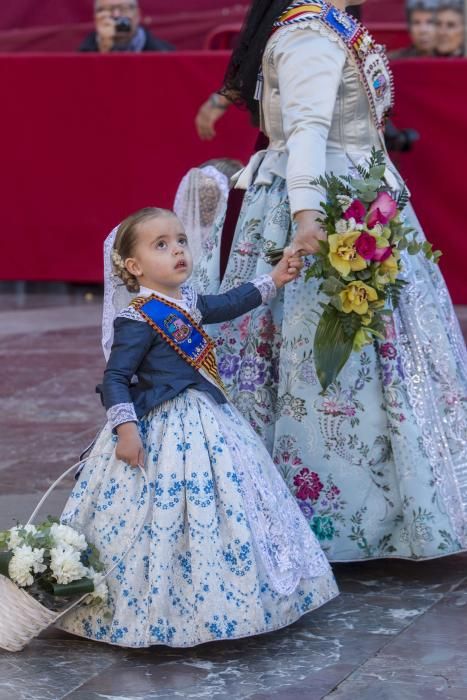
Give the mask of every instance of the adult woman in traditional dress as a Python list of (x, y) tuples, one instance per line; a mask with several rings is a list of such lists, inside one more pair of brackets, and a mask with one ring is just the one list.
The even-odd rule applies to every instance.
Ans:
[[(219, 367), (233, 400), (259, 432), (331, 560), (344, 561), (392, 556), (419, 559), (439, 556), (467, 549), (467, 455), (465, 403), (467, 385), (465, 349), (449, 296), (439, 270), (420, 256), (403, 260), (408, 283), (385, 339), (354, 354), (337, 380), (323, 396), (315, 372), (312, 349), (320, 298), (316, 281), (292, 283), (275, 301), (239, 320), (221, 325), (218, 335)], [(312, 256), (324, 235), (317, 220), (324, 192), (310, 182), (326, 172), (349, 174), (368, 157), (373, 147), (383, 149), (383, 126), (392, 102), (392, 79), (385, 55), (356, 20), (345, 12), (344, 0), (303, 2), (254, 0), (226, 76), (225, 89), (249, 109), (269, 139), (269, 147), (255, 155), (238, 179), (247, 190), (221, 291), (269, 270), (267, 251), (290, 242), (294, 250)], [(385, 178), (393, 189), (401, 188), (401, 178), (388, 158)], [(209, 279), (209, 261), (207, 256), (199, 279)], [(409, 207), (409, 223), (421, 229)]]

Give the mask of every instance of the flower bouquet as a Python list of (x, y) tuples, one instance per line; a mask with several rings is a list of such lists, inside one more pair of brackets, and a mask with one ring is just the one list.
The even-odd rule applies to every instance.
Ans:
[[(397, 308), (401, 291), (406, 283), (401, 277), (403, 269), (401, 251), (405, 250), (411, 255), (421, 254), (436, 263), (441, 255), (428, 241), (418, 242), (416, 230), (405, 225), (401, 214), (409, 199), (405, 186), (396, 196), (389, 188), (384, 178), (386, 167), (384, 151), (373, 149), (367, 165), (358, 167), (359, 177), (326, 175), (312, 182), (326, 190), (327, 201), (322, 203), (323, 217), (319, 220), (327, 235), (306, 274), (306, 279), (315, 278), (322, 280), (319, 289), (328, 299), (327, 303), (322, 302), (314, 342), (314, 360), (319, 381), (324, 391), (333, 383), (349, 358), (352, 350), (359, 351), (375, 339), (384, 339), (385, 328), (393, 309)], [(267, 259), (273, 265), (282, 255), (283, 250), (275, 249), (268, 252)]]
[(106, 605), (108, 597), (108, 590), (102, 573), (103, 567), (96, 548), (87, 542), (84, 535), (50, 517), (37, 527), (31, 524), (19, 525), (0, 533), (0, 647), (12, 651), (19, 650), (33, 637), (63, 614), (80, 602)]
[[(96, 548), (87, 542), (84, 536), (72, 528), (50, 517), (37, 527), (31, 524), (19, 525), (5, 531), (0, 531), (0, 574), (8, 578), (18, 586), (26, 589), (39, 600), (48, 600), (47, 595), (59, 598), (89, 594), (87, 602), (95, 600), (102, 602), (107, 599), (107, 585), (100, 580), (100, 572), (104, 571)], [(52, 600), (53, 608), (58, 601)]]

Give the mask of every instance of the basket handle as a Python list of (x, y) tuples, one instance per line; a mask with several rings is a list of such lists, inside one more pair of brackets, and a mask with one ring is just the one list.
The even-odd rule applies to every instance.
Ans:
[[(51, 486), (47, 490), (40, 500), (27, 522), (27, 525), (31, 523), (50, 494), (62, 480), (81, 465), (91, 459), (97, 459), (98, 457), (111, 456), (111, 453), (104, 453), (101, 455), (89, 457), (74, 464), (61, 474)], [(119, 566), (131, 549), (139, 536), (144, 526), (149, 510), (151, 501), (148, 493), (147, 506), (145, 510), (139, 526), (134, 536), (122, 555), (102, 576), (102, 582)], [(68, 607), (57, 616), (56, 621), (63, 615), (67, 613), (80, 604), (90, 593), (86, 593)], [(143, 477), (144, 485), (147, 486), (148, 482), (145, 470), (141, 465), (137, 465)]]

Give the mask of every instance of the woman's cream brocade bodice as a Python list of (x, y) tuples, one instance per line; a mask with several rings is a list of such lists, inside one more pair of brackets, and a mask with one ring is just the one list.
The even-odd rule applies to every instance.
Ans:
[[(236, 186), (245, 187), (251, 184), (270, 184), (275, 174), (284, 177), (287, 182), (291, 213), (306, 209), (320, 209), (319, 204), (323, 199), (323, 191), (309, 182), (328, 171), (343, 175), (369, 155), (373, 146), (383, 148), (384, 141), (373, 121), (366, 92), (358, 70), (348, 50), (335, 33), (315, 19), (309, 22), (280, 29), (269, 40), (263, 56), (263, 73), (264, 81), (260, 113), (261, 127), (270, 140), (268, 149), (255, 154), (240, 176)], [(399, 177), (389, 160), (388, 165), (398, 183)]]

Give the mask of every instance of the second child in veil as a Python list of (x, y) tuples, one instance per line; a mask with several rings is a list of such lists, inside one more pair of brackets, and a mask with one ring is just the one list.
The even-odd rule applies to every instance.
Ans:
[[(214, 640), (243, 637), (282, 628), (333, 598), (338, 592), (328, 561), (261, 441), (228, 400), (217, 370), (213, 344), (201, 325), (234, 318), (268, 301), (282, 285), (296, 278), (302, 266), (300, 259), (287, 253), (274, 271), (221, 295), (198, 295), (186, 282), (192, 271), (192, 259), (183, 225), (171, 211), (148, 207), (127, 218), (109, 237), (105, 246), (106, 287), (103, 332), (104, 349), (111, 348), (101, 390), (108, 420), (95, 443), (64, 510), (61, 520), (80, 530), (97, 545), (106, 568), (119, 559), (126, 546), (125, 537), (150, 504), (144, 526), (129, 554), (109, 578), (110, 612), (84, 606), (68, 614), (60, 623), (61, 628), (83, 637), (126, 647), (146, 647), (158, 644), (187, 647)], [(138, 465), (145, 467), (148, 483), (144, 486)]]

